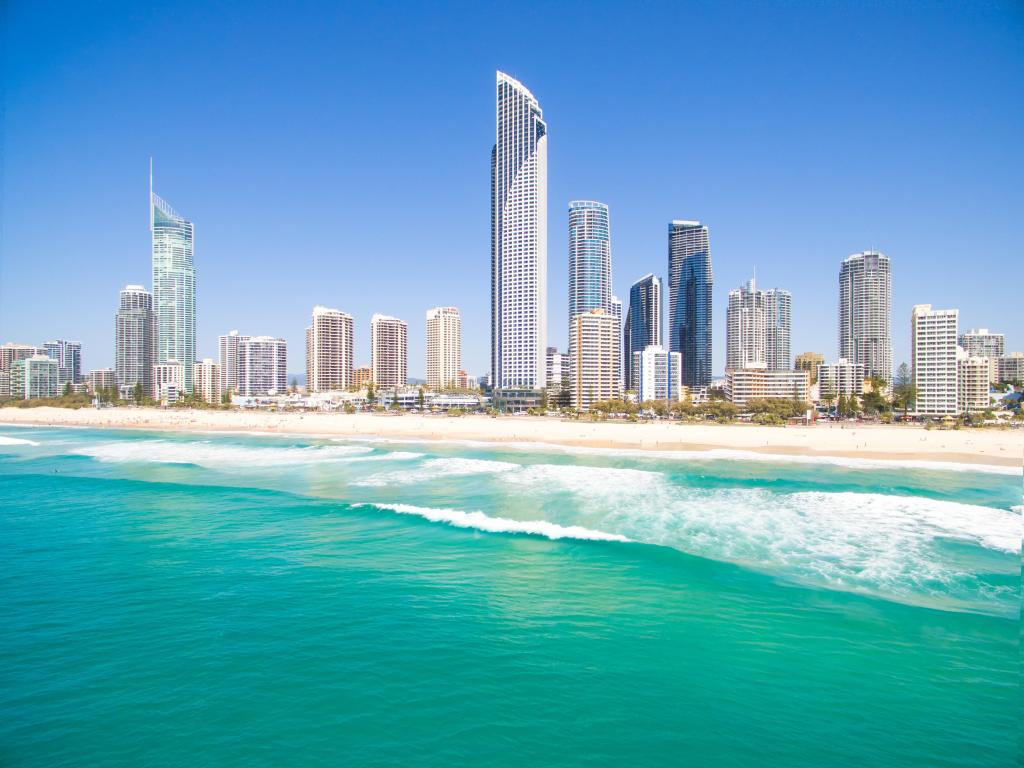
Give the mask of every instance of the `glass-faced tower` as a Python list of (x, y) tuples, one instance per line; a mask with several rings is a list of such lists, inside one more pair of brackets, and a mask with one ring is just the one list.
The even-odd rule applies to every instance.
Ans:
[(712, 296), (713, 278), (708, 229), (697, 221), (676, 220), (669, 223), (669, 339), (670, 351), (680, 353), (682, 365), (682, 385), (690, 387), (704, 387), (710, 383), (712, 375)]
[(157, 362), (177, 361), (183, 364), (183, 390), (188, 393), (193, 392), (193, 366), (196, 356), (196, 338), (195, 273), (193, 261), (193, 224), (182, 217), (165, 201), (153, 192), (150, 179), (150, 226), (152, 238), (152, 271), (153, 309), (156, 317), (157, 339)]
[(547, 243), (547, 130), (537, 99), (522, 84), (502, 72), (498, 72), (496, 86), (496, 140), (491, 154), (492, 307), (491, 385), (500, 389), (536, 389), (545, 386)]

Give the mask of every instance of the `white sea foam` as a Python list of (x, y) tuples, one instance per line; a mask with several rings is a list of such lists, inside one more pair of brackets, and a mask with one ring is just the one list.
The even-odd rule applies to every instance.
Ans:
[(38, 446), (40, 443), (28, 439), (12, 437), (0, 435), (0, 445), (23, 445)]
[(404, 504), (385, 504), (376, 503), (368, 505), (360, 504), (354, 506), (370, 506), (403, 514), (419, 516), (431, 521), (443, 523), (461, 528), (470, 528), (491, 533), (506, 533), (540, 535), (554, 540), (568, 538), (587, 540), (629, 542), (628, 538), (622, 535), (576, 526), (562, 526), (543, 520), (522, 521), (489, 516), (479, 511), (468, 512), (454, 509), (427, 508)]
[(342, 446), (334, 445), (299, 447), (274, 447), (233, 445), (210, 441), (184, 442), (165, 440), (136, 441), (132, 440), (79, 447), (75, 452), (106, 462), (145, 462), (191, 464), (210, 467), (244, 470), (326, 462), (346, 462), (359, 455), (372, 452), (371, 448), (363, 446)]
[(476, 459), (454, 458), (433, 458), (425, 461), (414, 469), (408, 470), (378, 473), (356, 481), (352, 485), (374, 487), (396, 485), (413, 485), (425, 483), (444, 478), (510, 472), (520, 469), (520, 465), (506, 462)]

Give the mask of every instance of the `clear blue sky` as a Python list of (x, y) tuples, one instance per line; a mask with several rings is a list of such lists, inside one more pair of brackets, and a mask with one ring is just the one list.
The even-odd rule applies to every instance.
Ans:
[(666, 224), (672, 218), (698, 218), (710, 226), (715, 279), (715, 367), (724, 367), (725, 296), (756, 268), (760, 284), (793, 291), (793, 349), (836, 354), (836, 285), (839, 262), (850, 253), (876, 247), (893, 258), (896, 361), (908, 356), (910, 306), (918, 302), (961, 308), (961, 327), (984, 326), (1005, 332), (1009, 349), (1024, 350), (1020, 265), (1024, 252), (1024, 7), (1019, 3), (445, 3), (426, 4), (202, 2), (43, 2), (10, 0), (4, 4), (4, 99), (0, 341), (38, 343), (55, 336), (82, 340), (85, 368), (111, 365), (117, 291), (127, 283), (150, 284), (146, 164), (154, 156), (156, 191), (196, 224), (199, 356), (214, 356), (217, 335), (232, 329), (287, 338), (290, 371), (304, 371), (303, 331), (314, 303), (338, 307), (356, 317), (357, 363), (369, 360), (369, 317), (378, 310), (409, 322), (410, 376), (424, 375), (424, 310), (454, 304), (463, 310), (464, 364), (473, 375), (486, 371), (489, 345), (489, 155), (494, 136), (494, 71), (501, 68), (522, 80), (539, 99), (549, 126), (549, 339), (561, 346), (566, 340), (567, 202), (580, 197), (610, 204), (615, 289), (625, 299), (631, 282), (648, 271), (666, 275)]

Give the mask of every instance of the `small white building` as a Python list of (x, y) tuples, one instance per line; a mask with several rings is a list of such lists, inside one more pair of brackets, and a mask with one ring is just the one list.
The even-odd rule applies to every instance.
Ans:
[(683, 390), (681, 382), (681, 354), (677, 352), (670, 352), (659, 345), (649, 345), (642, 351), (634, 351), (631, 369), (632, 381), (630, 386), (637, 394), (639, 402), (654, 400), (662, 401), (666, 400), (679, 401), (682, 397)]
[(788, 399), (809, 402), (810, 384), (810, 374), (806, 371), (773, 371), (761, 366), (726, 371), (725, 392), (727, 399), (739, 408), (745, 407), (751, 400), (770, 399)]

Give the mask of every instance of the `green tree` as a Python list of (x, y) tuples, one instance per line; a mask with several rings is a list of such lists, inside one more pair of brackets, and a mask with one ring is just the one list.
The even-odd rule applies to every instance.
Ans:
[(394, 389), (393, 396), (391, 405), (392, 409), (396, 410), (399, 408), (398, 395), (397, 389)]
[(904, 361), (897, 369), (894, 380), (893, 393), (893, 405), (903, 411), (905, 417), (912, 406), (916, 403), (917, 389), (914, 385), (912, 375), (909, 366)]
[(375, 391), (373, 383), (369, 382), (367, 386), (367, 397), (366, 395), (368, 405), (372, 406), (375, 402)]
[(136, 405), (141, 405), (144, 397), (144, 393), (143, 386), (141, 382), (137, 382), (133, 389), (133, 399)]
[(224, 391), (221, 398), (221, 403), (224, 405), (231, 405), (231, 395), (230, 391)]
[(70, 382), (66, 382), (63, 389), (62, 394), (65, 398), (72, 394), (72, 388)]
[(423, 411), (425, 400), (423, 387), (420, 387), (418, 391), (418, 398), (417, 396), (418, 403), (418, 407)]
[(298, 385), (297, 382), (297, 378), (293, 377), (291, 381), (291, 385), (290, 390), (293, 393), (297, 392)]
[(836, 412), (837, 412), (837, 417), (841, 418), (845, 418), (848, 410), (847, 399), (844, 394), (839, 394), (838, 400)]

